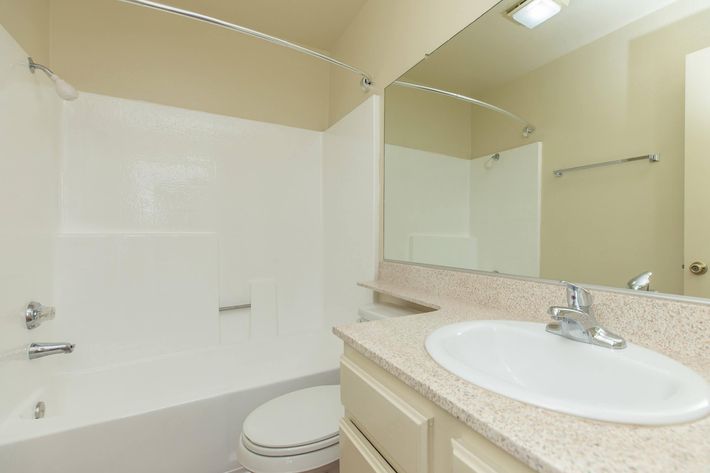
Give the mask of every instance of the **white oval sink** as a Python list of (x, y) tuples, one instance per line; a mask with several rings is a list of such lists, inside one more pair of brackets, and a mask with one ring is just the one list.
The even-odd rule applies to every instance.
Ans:
[(570, 340), (545, 332), (545, 324), (511, 321), (474, 321), (444, 326), (433, 332), (426, 340), (426, 348), (433, 359), (445, 369), (481, 387), (520, 401), (556, 411), (593, 419), (632, 424), (659, 425), (686, 422), (699, 419), (710, 413), (710, 385), (699, 375), (685, 366), (663, 355), (633, 344), (622, 350), (613, 350)]

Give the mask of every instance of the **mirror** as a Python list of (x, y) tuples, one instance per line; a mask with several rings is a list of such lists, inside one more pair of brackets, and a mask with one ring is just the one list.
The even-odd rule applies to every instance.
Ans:
[(517, 23), (508, 12), (538, 0), (525, 2), (503, 1), (393, 83), (385, 90), (385, 208), (384, 259), (627, 288), (710, 298), (710, 277), (702, 266), (710, 260), (710, 0), (550, 0), (560, 11), (533, 29)]

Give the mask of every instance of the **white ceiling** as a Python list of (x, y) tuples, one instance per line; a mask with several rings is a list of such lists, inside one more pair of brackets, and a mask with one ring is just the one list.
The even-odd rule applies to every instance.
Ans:
[(504, 13), (520, 0), (504, 0), (479, 19), (405, 74), (406, 80), (442, 88), (466, 94), (473, 94), (512, 80), (616, 30), (671, 3), (709, 3), (705, 0), (608, 0), (570, 0), (569, 6), (564, 8), (561, 13), (534, 29), (530, 30), (513, 22)]
[(313, 48), (327, 51), (332, 49), (335, 43), (353, 20), (367, 0), (164, 0), (160, 0), (164, 3), (212, 16)]

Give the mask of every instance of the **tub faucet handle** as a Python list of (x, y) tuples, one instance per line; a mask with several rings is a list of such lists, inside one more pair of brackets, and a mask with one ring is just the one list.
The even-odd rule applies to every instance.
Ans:
[(44, 321), (53, 319), (55, 315), (55, 307), (45, 306), (38, 302), (29, 302), (25, 311), (25, 320), (27, 329), (31, 330), (41, 325)]

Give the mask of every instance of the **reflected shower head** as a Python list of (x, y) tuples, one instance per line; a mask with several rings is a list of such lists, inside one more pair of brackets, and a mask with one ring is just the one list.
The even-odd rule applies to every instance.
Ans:
[(500, 153), (495, 153), (495, 154), (489, 157), (484, 164), (485, 169), (491, 169), (495, 163), (496, 162), (500, 160)]
[(55, 74), (52, 70), (45, 66), (34, 62), (30, 56), (28, 59), (30, 72), (34, 73), (38, 69), (44, 72), (54, 83), (56, 92), (61, 99), (68, 101), (72, 101), (77, 99), (79, 94), (75, 88)]

